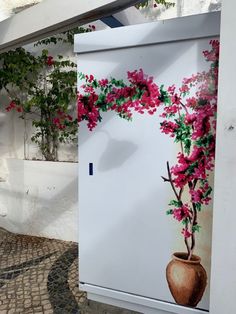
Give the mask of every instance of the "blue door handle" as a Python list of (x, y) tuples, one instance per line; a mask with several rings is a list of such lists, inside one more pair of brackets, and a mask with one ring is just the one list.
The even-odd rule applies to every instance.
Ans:
[(89, 163), (89, 175), (92, 176), (93, 176), (94, 171), (93, 168), (93, 163)]

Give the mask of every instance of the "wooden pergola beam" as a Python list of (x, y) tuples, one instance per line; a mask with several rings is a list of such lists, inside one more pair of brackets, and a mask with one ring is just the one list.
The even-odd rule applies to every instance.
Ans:
[(142, 1), (139, 0), (85, 0), (46, 0), (7, 19), (0, 23), (0, 53), (46, 37), (59, 32), (67, 30), (76, 26), (79, 26), (116, 13), (133, 5)]

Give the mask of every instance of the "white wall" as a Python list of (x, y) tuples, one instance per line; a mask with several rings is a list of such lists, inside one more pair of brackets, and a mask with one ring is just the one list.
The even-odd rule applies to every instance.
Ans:
[(28, 6), (36, 4), (42, 1), (43, 0), (0, 0), (0, 21), (1, 21), (7, 18), (12, 15), (14, 10), (23, 9)]
[[(27, 159), (35, 158), (40, 159), (42, 156), (36, 144), (33, 144), (30, 139), (32, 132), (32, 120), (28, 120), (25, 127), (24, 120), (19, 119), (17, 112), (6, 112), (5, 107), (9, 102), (6, 94), (0, 93), (0, 100), (1, 105), (0, 114), (0, 176), (3, 182), (0, 182), (0, 226), (14, 232), (67, 240), (77, 241), (77, 227), (78, 195), (77, 144), (71, 145), (62, 145), (59, 154), (59, 160), (66, 161), (71, 161), (75, 163), (62, 162), (60, 163), (33, 161), (23, 161), (25, 155)], [(60, 45), (56, 51), (54, 46), (48, 47), (51, 55), (61, 54), (70, 59), (75, 59), (73, 52), (73, 47), (69, 45)], [(37, 53), (38, 48), (33, 47), (33, 44), (24, 47), (33, 53)], [(24, 139), (25, 135), (27, 139), (25, 149), (24, 146)]]
[(153, 8), (154, 0), (150, 0), (150, 7), (141, 9), (142, 14), (147, 18), (151, 20), (162, 19), (166, 19), (183, 16), (188, 15), (203, 13), (210, 12), (210, 11), (219, 10), (221, 7), (221, 0), (169, 0), (169, 2), (171, 2), (175, 3), (175, 6), (167, 9), (164, 6), (160, 5), (156, 8)]
[(0, 226), (17, 233), (28, 234), (60, 239), (67, 240), (77, 241), (78, 226), (78, 192), (78, 164), (65, 162), (26, 161), (17, 159), (7, 159), (6, 164), (9, 171), (9, 176), (7, 182), (0, 183), (1, 214), (0, 219)]

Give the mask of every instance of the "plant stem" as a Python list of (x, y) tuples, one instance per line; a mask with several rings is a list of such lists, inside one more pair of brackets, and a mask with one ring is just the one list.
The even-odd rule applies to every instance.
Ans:
[(25, 118), (25, 112), (22, 113), (22, 114), (24, 122), (24, 158), (26, 161), (27, 157), (26, 150), (27, 144), (26, 146), (28, 137), (27, 130), (27, 122)]
[(193, 208), (193, 215), (191, 227), (191, 234), (192, 232), (191, 239), (191, 250), (188, 258), (190, 261), (195, 247), (195, 232), (193, 232), (193, 228), (197, 223), (197, 211), (196, 206), (193, 202), (192, 204)]
[(187, 115), (188, 113), (188, 111), (186, 106), (181, 102), (180, 103), (181, 105), (184, 109), (186, 113)]
[[(177, 192), (172, 178), (170, 168), (169, 163), (167, 160), (167, 165), (168, 179), (164, 177), (162, 177), (164, 181), (169, 182), (170, 182), (172, 188), (177, 200), (181, 202), (182, 192), (183, 194), (183, 188), (180, 189), (179, 193)], [(192, 252), (194, 248), (193, 244), (193, 240), (190, 248), (190, 246), (187, 238), (186, 237), (184, 241), (187, 249), (188, 255), (188, 259), (191, 259), (192, 253), (190, 252)], [(187, 222), (186, 228), (188, 229), (188, 224)]]
[(191, 258), (191, 250), (188, 242), (188, 238), (185, 238), (184, 240), (187, 250), (188, 254), (187, 259), (190, 260)]
[(180, 201), (180, 198), (178, 193), (177, 192), (175, 187), (174, 186), (173, 180), (171, 174), (169, 163), (167, 160), (167, 168), (169, 181), (171, 185), (173, 191), (178, 201)]
[(181, 188), (179, 192), (179, 199), (181, 200), (182, 195), (183, 191), (183, 188)]
[[(192, 256), (195, 246), (195, 232), (193, 230), (194, 227), (197, 223), (197, 211), (195, 203), (192, 202), (192, 218), (190, 218), (191, 222), (190, 230), (191, 232), (191, 249), (188, 255), (188, 260), (191, 260)], [(189, 189), (195, 189), (198, 180), (196, 179), (193, 180), (195, 181), (188, 183)]]

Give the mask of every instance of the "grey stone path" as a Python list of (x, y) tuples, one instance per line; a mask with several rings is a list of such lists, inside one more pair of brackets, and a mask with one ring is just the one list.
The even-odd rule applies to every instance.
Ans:
[(28, 314), (32, 313), (59, 314), (74, 314), (78, 313), (85, 314), (130, 314), (134, 312), (110, 306), (87, 300), (86, 294), (78, 290), (78, 252), (76, 243), (24, 235), (14, 234), (0, 228), (0, 314), (8, 314), (21, 313)]

